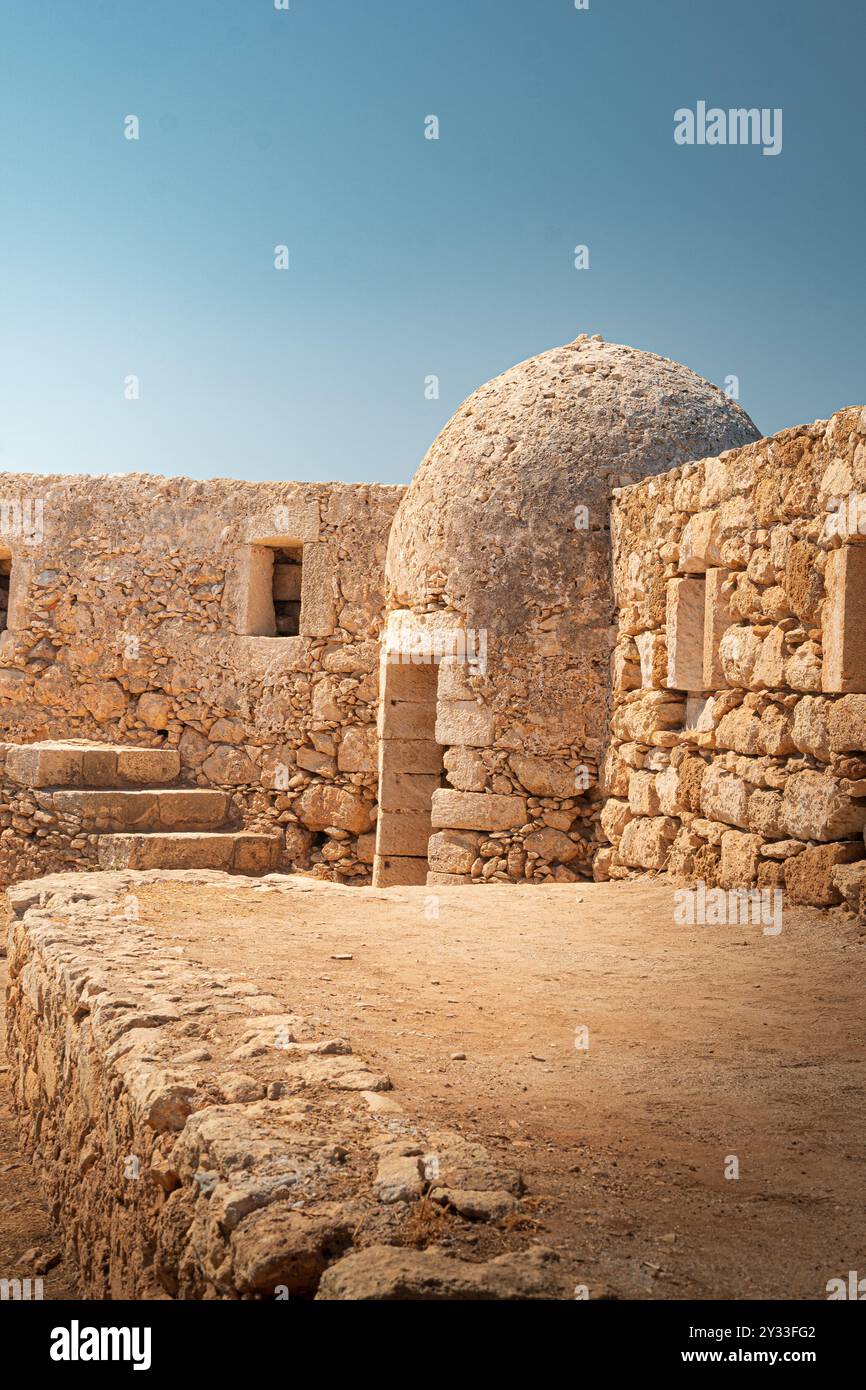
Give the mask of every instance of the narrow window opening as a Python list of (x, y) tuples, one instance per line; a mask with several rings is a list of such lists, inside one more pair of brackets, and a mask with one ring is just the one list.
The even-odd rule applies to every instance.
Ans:
[(239, 595), (238, 632), (243, 635), (272, 638), (299, 637), (301, 630), (303, 543), (289, 537), (270, 537), (253, 543), (245, 547), (239, 568)]
[(275, 548), (273, 568), (273, 603), (275, 618), (275, 635), (279, 637), (286, 636), (298, 636), (300, 629), (302, 563), (302, 546)]
[(0, 557), (0, 632), (6, 630), (8, 618), (9, 596), (11, 572), (11, 559), (7, 557)]

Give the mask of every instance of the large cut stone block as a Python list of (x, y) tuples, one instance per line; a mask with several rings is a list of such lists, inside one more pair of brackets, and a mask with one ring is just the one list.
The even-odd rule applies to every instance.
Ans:
[(710, 567), (718, 564), (721, 558), (719, 532), (719, 517), (717, 512), (708, 510), (694, 514), (685, 525), (680, 543), (679, 569), (687, 573), (703, 573)]
[[(826, 723), (829, 727), (829, 748), (833, 753), (846, 752), (866, 752), (866, 695), (854, 695), (846, 696), (830, 705), (826, 718)], [(813, 752), (812, 747), (804, 751)]]
[(378, 728), (380, 736), (385, 739), (418, 740), (426, 739), (434, 742), (434, 731), (436, 720), (436, 707), (434, 703), (424, 704), (386, 699), (381, 702), (378, 717)]
[(783, 794), (782, 818), (786, 833), (798, 839), (823, 841), (842, 840), (862, 833), (866, 820), (866, 802), (853, 800), (841, 790), (838, 780), (828, 773), (809, 770), (789, 776)]
[[(795, 747), (800, 751), (808, 753), (823, 762), (829, 762), (831, 755), (831, 714), (833, 707), (830, 701), (817, 697), (805, 696), (798, 701), (795, 709), (792, 736)], [(863, 699), (860, 728), (856, 732), (856, 738), (866, 740), (866, 699)], [(854, 732), (854, 728), (840, 728), (839, 732), (844, 736)], [(866, 748), (866, 741), (856, 744), (845, 745), (851, 748), (858, 747)], [(846, 700), (841, 700), (835, 708), (846, 704)], [(855, 701), (863, 697), (849, 697)], [(847, 726), (847, 719), (841, 723)]]
[(320, 831), (332, 826), (356, 834), (366, 832), (370, 827), (373, 809), (355, 789), (318, 783), (314, 783), (305, 789), (295, 803), (295, 811), (303, 825), (314, 831)]
[(443, 758), (443, 764), (447, 774), (448, 781), (455, 789), (476, 792), (483, 791), (488, 781), (488, 771), (478, 750), (455, 745), (446, 751)]
[(372, 880), (373, 886), (380, 887), (424, 885), (427, 879), (428, 866), (426, 858), (401, 856), (377, 855), (374, 860)]
[(751, 788), (744, 780), (713, 763), (706, 768), (701, 782), (700, 803), (703, 814), (710, 819), (749, 829), (748, 811)]
[(148, 830), (162, 828), (159, 815), (158, 793), (128, 790), (59, 790), (54, 793), (53, 800), (55, 809), (62, 814), (79, 817), (84, 831), (122, 831), (128, 829)]
[(380, 776), (389, 771), (412, 773), (437, 773), (441, 771), (443, 762), (443, 749), (430, 739), (385, 739), (379, 742), (378, 755), (378, 765)]
[(762, 751), (761, 735), (762, 731), (761, 722), (757, 715), (751, 710), (742, 706), (734, 709), (722, 717), (716, 730), (715, 745), (717, 749), (729, 749), (748, 755), (755, 755)]
[(129, 785), (142, 785), (172, 781), (180, 772), (180, 756), (175, 749), (154, 749), (55, 741), (44, 741), (30, 744), (4, 744), (6, 774), (10, 780), (29, 787), (116, 787), (118, 783)]
[(336, 627), (336, 607), (335, 548), (333, 542), (319, 542), (303, 546), (302, 594), (299, 629), (301, 636), (317, 637), (332, 636)]
[(438, 676), (438, 667), (432, 663), (420, 663), (416, 664), (400, 661), (383, 661), (381, 668), (381, 689), (383, 699), (425, 704), (434, 704), (436, 699)]
[(672, 579), (668, 582), (666, 603), (667, 659), (667, 687), (685, 691), (701, 691), (705, 689), (703, 671), (705, 591), (707, 587), (702, 579)]
[(785, 861), (784, 868), (786, 900), (793, 905), (832, 906), (841, 902), (842, 896), (834, 880), (834, 870), (838, 865), (855, 862), (863, 857), (863, 847), (862, 843), (835, 843), (806, 848), (802, 853)]
[(433, 793), (439, 785), (439, 778), (434, 774), (419, 774), (389, 771), (381, 775), (379, 786), (379, 806), (384, 811), (425, 810), (429, 816)]
[(679, 822), (672, 817), (637, 818), (626, 825), (617, 853), (618, 861), (629, 867), (649, 869), (663, 869), (667, 864), (673, 842), (679, 828)]
[(429, 842), (428, 853), (429, 864), (432, 870), (450, 875), (468, 875), (478, 854), (482, 838), (480, 833), (467, 831), (445, 830), (432, 835)]
[(760, 789), (752, 792), (748, 804), (749, 827), (759, 835), (777, 839), (784, 837), (786, 831), (783, 813), (783, 801), (781, 793), (770, 790)]
[(665, 682), (667, 671), (667, 659), (664, 638), (660, 632), (652, 631), (644, 631), (637, 634), (634, 640), (639, 659), (640, 675), (639, 687), (648, 690), (659, 689)]
[[(124, 783), (142, 785), (154, 782), (159, 783), (169, 782), (180, 774), (180, 755), (176, 749), (117, 748), (116, 772), (118, 780)], [(86, 750), (84, 757), (84, 771), (86, 779), (90, 779), (91, 760), (98, 756), (97, 750)]]
[(823, 651), (822, 690), (829, 692), (866, 692), (866, 551), (866, 546), (848, 545), (829, 553), (825, 574), (826, 599), (823, 609)]
[(376, 840), (376, 854), (382, 856), (396, 855), (426, 857), (431, 830), (431, 818), (429, 810), (380, 810), (377, 823)]
[(678, 697), (676, 692), (662, 692), (668, 697), (663, 702), (656, 702), (650, 695), (632, 704), (623, 706), (615, 711), (612, 721), (613, 731), (626, 741), (634, 740), (639, 742), (650, 741), (659, 733), (683, 727), (686, 709), (685, 700)]
[(656, 816), (660, 809), (660, 803), (655, 774), (641, 770), (633, 770), (629, 779), (628, 802), (630, 811), (633, 815)]
[[(197, 789), (173, 788), (160, 790), (157, 795), (160, 828), (170, 830), (218, 829), (224, 824), (229, 811), (229, 796), (224, 792), (208, 789)], [(136, 793), (130, 792), (126, 795), (146, 795), (149, 793)]]
[(751, 685), (753, 689), (778, 689), (785, 684), (785, 664), (786, 648), (784, 631), (777, 627), (763, 639), (752, 670)]
[(733, 621), (728, 598), (724, 586), (729, 576), (729, 571), (719, 568), (709, 568), (706, 573), (705, 584), (705, 601), (702, 678), (705, 690), (719, 690), (727, 685), (719, 649), (723, 634)]
[(752, 684), (754, 668), (762, 647), (762, 641), (753, 627), (745, 624), (735, 624), (726, 630), (718, 646), (719, 657), (725, 684), (748, 689)]
[[(600, 818), (600, 826), (607, 839), (612, 843), (618, 843), (626, 826), (633, 817), (630, 807), (628, 802), (610, 796), (604, 804)], [(669, 808), (663, 807), (666, 815)]]
[(237, 571), (233, 581), (237, 586), (237, 631), (239, 635), (262, 636), (273, 636), (275, 631), (275, 612), (273, 602), (273, 583), (274, 551), (268, 547), (260, 545), (249, 545), (241, 548), (237, 561)]
[(352, 725), (343, 729), (342, 736), (337, 752), (337, 765), (339, 770), (349, 772), (375, 771), (377, 764), (377, 732), (374, 723), (359, 725)]
[(447, 746), (467, 746), (478, 747), (489, 746), (494, 740), (494, 719), (493, 712), (473, 700), (439, 702), (434, 736), (439, 744)]
[[(134, 779), (121, 775), (118, 767), (120, 755), (123, 750), (107, 746), (103, 748), (85, 748), (82, 753), (81, 776), (82, 785), (95, 788), (114, 788), (121, 782), (137, 781), (140, 785), (152, 781), (170, 781), (179, 773), (179, 754), (173, 750), (128, 750), (141, 752), (145, 754), (152, 751), (158, 755), (162, 751), (169, 752), (169, 762), (161, 765), (171, 768), (171, 772), (163, 778), (157, 777), (150, 778), (142, 776)], [(124, 765), (127, 769), (130, 765), (125, 759)]]
[(475, 693), (469, 679), (474, 673), (474, 668), (466, 661), (453, 656), (446, 656), (441, 661), (439, 669), (438, 694), (441, 700), (457, 700), (474, 699)]
[(866, 916), (866, 859), (856, 862), (834, 866), (831, 875), (831, 883), (839, 892), (849, 910), (860, 916)]
[(503, 830), (517, 828), (526, 822), (526, 799), (519, 796), (463, 792), (447, 789), (439, 789), (433, 794), (432, 809), (432, 821), (435, 828), (491, 830)]
[(230, 867), (232, 872), (254, 875), (263, 875), (275, 869), (279, 865), (280, 851), (280, 839), (275, 836), (246, 832), (241, 832), (235, 835)]
[[(512, 753), (508, 760), (510, 769), (524, 789), (532, 796), (568, 799), (580, 794), (584, 789), (580, 784), (578, 770), (561, 761), (526, 754)], [(452, 763), (445, 761), (450, 772)]]
[(717, 705), (715, 697), (696, 694), (689, 694), (686, 701), (686, 707), (684, 721), (684, 728), (690, 732), (711, 732), (715, 726)]
[(107, 869), (129, 868), (142, 870), (155, 868), (170, 869), (205, 868), (257, 874), (266, 872), (278, 863), (280, 840), (275, 836), (247, 833), (180, 833), (152, 833), (106, 834), (99, 837), (98, 854), (100, 866)]
[(721, 835), (721, 857), (719, 875), (719, 881), (722, 887), (729, 888), (747, 887), (753, 884), (756, 879), (762, 839), (760, 835), (747, 833), (737, 830), (728, 830)]
[(6, 758), (6, 774), (9, 780), (28, 787), (65, 786), (80, 784), (82, 777), (83, 750), (74, 746), (33, 744), (29, 745), (10, 746)]
[(612, 655), (611, 666), (612, 687), (614, 694), (619, 695), (631, 690), (640, 688), (642, 683), (638, 649), (633, 637), (627, 637), (618, 644)]

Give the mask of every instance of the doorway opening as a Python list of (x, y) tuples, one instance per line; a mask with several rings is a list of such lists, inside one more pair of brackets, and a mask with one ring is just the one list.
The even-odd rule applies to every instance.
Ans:
[(433, 792), (444, 784), (443, 747), (435, 741), (438, 665), (431, 661), (420, 665), (400, 660), (400, 655), (393, 653), (382, 663), (379, 717), (379, 804), (373, 878), (374, 886), (426, 884)]

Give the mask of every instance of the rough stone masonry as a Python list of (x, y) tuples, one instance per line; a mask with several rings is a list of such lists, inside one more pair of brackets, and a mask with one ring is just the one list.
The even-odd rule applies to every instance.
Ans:
[[(407, 1248), (402, 1233), (409, 1206), (423, 1199), (477, 1226), (520, 1215), (524, 1184), (520, 1174), (459, 1133), (426, 1130), (402, 1107), (388, 1076), (356, 1056), (347, 1038), (322, 1036), (314, 1021), (300, 1016), (245, 980), (187, 959), (127, 909), (138, 892), (164, 872), (51, 876), (10, 889), (8, 1024), (14, 1093), (26, 1149), (88, 1298), (197, 1299), (329, 1298), (520, 1299), (565, 1296), (555, 1253), (521, 1237), (519, 1245), (479, 1262), (469, 1225), (454, 1221), (447, 1250)], [(174, 881), (232, 890), (235, 881), (220, 874), (184, 871)], [(277, 875), (267, 879), (273, 892), (315, 891), (316, 884)]]
[[(142, 476), (58, 478), (16, 475), (0, 482), (4, 498), (42, 500), (40, 533), (3, 534), (0, 543), (10, 557), (8, 620), (0, 641), (0, 733), (8, 745), (65, 740), (171, 752), (178, 787), (212, 789), (225, 799), (209, 823), (276, 836), (279, 862), (342, 881), (369, 880), (375, 831), (378, 640), (382, 622), (384, 562), (388, 531), (403, 490), (386, 487), (208, 482)], [(25, 772), (3, 777), (0, 795), (0, 873), (5, 881), (95, 860), (70, 798), (60, 805), (45, 786), (29, 781)], [(274, 605), (291, 606), (276, 594), (297, 569), (298, 631), (278, 636)], [(303, 557), (302, 565), (278, 565), (279, 541), (293, 544)], [(187, 847), (191, 864), (210, 849), (204, 839)], [(123, 788), (98, 771), (95, 780), (74, 785)], [(56, 785), (68, 785), (61, 768)]]
[(605, 769), (606, 800), (600, 824), (611, 845), (595, 857), (597, 878), (666, 870), (681, 883), (699, 880), (726, 888), (758, 886), (783, 889), (788, 902), (829, 906), (845, 900), (859, 908), (866, 872), (863, 835), (866, 813), (866, 535), (841, 523), (839, 502), (866, 492), (866, 410), (848, 408), (831, 417), (617, 491), (613, 509), (615, 582), (619, 615), (613, 666), (612, 737)]
[(518, 1212), (523, 1180), (462, 1135), (423, 1132), (389, 1095), (390, 1079), (246, 982), (184, 959), (126, 910), (136, 885), (173, 873), (231, 884), (230, 874), (265, 876), (283, 892), (317, 890), (310, 877), (346, 884), (565, 884), (666, 872), (677, 882), (783, 889), (791, 902), (866, 909), (866, 531), (839, 524), (866, 486), (866, 410), (857, 407), (766, 439), (726, 395), (676, 362), (584, 336), (509, 370), (469, 398), (438, 437), (409, 488), (142, 477), (2, 477), (0, 486), (0, 878), (10, 889), (10, 1051), (23, 1138), (89, 1296), (212, 1298), (458, 1298), (563, 1296), (554, 1254), (524, 1245), (486, 1260), (400, 1247), (395, 1211), (424, 1198), (473, 1221), (501, 1222)]
[[(5, 881), (71, 867), (294, 869), (343, 883), (533, 883), (661, 871), (728, 885), (783, 885), (796, 901), (836, 903), (862, 858), (866, 776), (866, 648), (858, 635), (866, 545), (830, 526), (833, 506), (866, 486), (861, 410), (765, 439), (726, 394), (673, 361), (585, 336), (515, 367), (473, 394), (439, 435), (408, 489), (371, 485), (205, 482), (137, 475), (102, 478), (6, 475), (1, 481), (0, 738), (0, 877)], [(157, 778), (117, 776), (117, 759), (146, 748), (167, 758)], [(79, 747), (85, 763), (69, 765), (68, 747)]]

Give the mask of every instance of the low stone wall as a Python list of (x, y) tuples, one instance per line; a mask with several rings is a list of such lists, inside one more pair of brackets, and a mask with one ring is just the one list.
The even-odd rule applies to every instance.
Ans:
[[(91, 829), (82, 813), (72, 806), (62, 790), (31, 789), (0, 779), (0, 887), (57, 872), (94, 869), (99, 866), (99, 834)], [(366, 882), (370, 876), (375, 835), (372, 830), (359, 835), (332, 823), (335, 814), (348, 807), (350, 816), (355, 805), (342, 797), (340, 787), (322, 787), (313, 780), (302, 779), (298, 785), (276, 799), (273, 816), (249, 817), (247, 828), (273, 834), (275, 828), (282, 827), (279, 864), (305, 870), (322, 879), (338, 877), (357, 883)], [(228, 795), (230, 825), (242, 825), (246, 804), (241, 796)], [(368, 799), (363, 815), (367, 825), (375, 806)], [(318, 827), (314, 832), (300, 821), (304, 815)]]
[(176, 785), (181, 763), (177, 751), (68, 740), (22, 744), (0, 743), (0, 882), (8, 884), (33, 876), (71, 868), (208, 868), (260, 874), (282, 867), (286, 856), (282, 837), (242, 830), (242, 810), (224, 790)]
[(81, 814), (56, 806), (54, 792), (23, 787), (0, 779), (0, 884), (8, 884), (50, 873), (97, 867), (98, 835), (84, 831)]
[(843, 866), (863, 861), (866, 817), (866, 647), (862, 615), (866, 592), (866, 532), (848, 525), (852, 501), (866, 492), (866, 411), (854, 409), (623, 489), (616, 494), (613, 512), (615, 580), (620, 619), (613, 668), (612, 738), (605, 768), (606, 803), (600, 820), (610, 846), (595, 857), (598, 879), (666, 869), (677, 879), (728, 887), (782, 887), (791, 902), (830, 906), (842, 899)]
[[(522, 1177), (459, 1134), (426, 1132), (402, 1110), (388, 1077), (354, 1056), (347, 1039), (317, 1037), (317, 1028), (250, 984), (193, 962), (140, 922), (135, 889), (154, 882), (226, 884), (236, 891), (237, 881), (218, 873), (127, 873), (52, 877), (10, 889), (8, 1029), (14, 1093), (24, 1143), (88, 1297), (208, 1299), (307, 1298), (525, 1298), (565, 1296), (552, 1251), (511, 1249), (482, 1263), (461, 1258), (473, 1252), (457, 1219), (449, 1229), (449, 1252), (398, 1248), (408, 1209), (423, 1198), (474, 1222), (495, 1222), (520, 1211)], [(289, 894), (300, 889), (292, 879), (273, 875), (267, 881)]]

